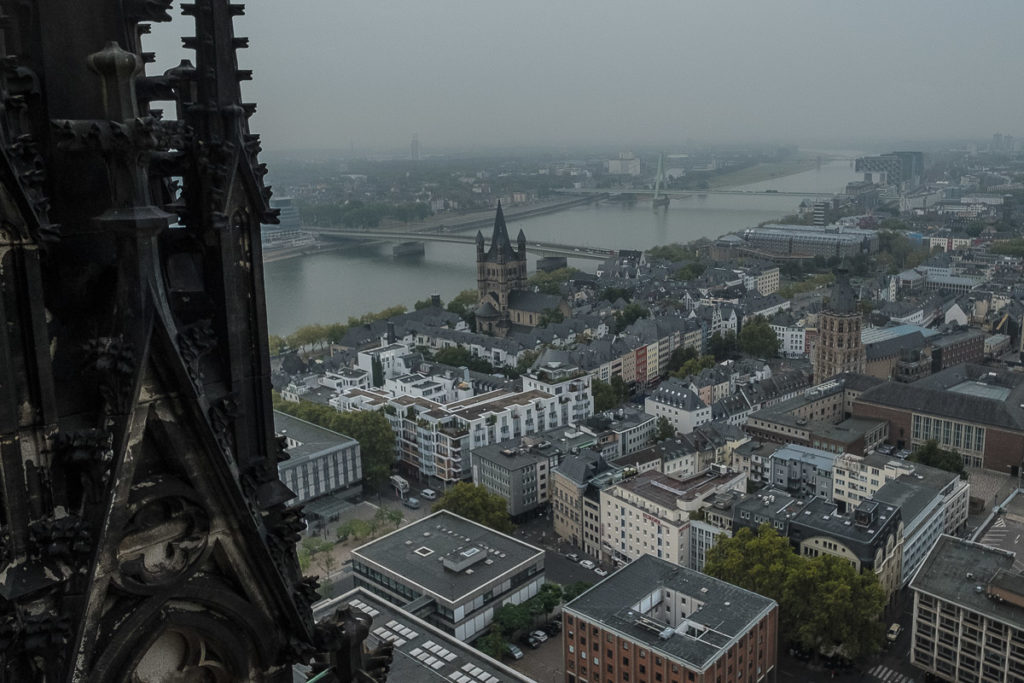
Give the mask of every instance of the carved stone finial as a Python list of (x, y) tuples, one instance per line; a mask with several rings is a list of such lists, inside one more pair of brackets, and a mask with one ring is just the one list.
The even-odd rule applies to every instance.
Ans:
[(105, 110), (109, 119), (113, 121), (123, 121), (134, 119), (138, 114), (134, 83), (135, 77), (143, 69), (143, 62), (136, 54), (123, 50), (115, 41), (107, 42), (102, 51), (90, 54), (87, 60), (90, 69), (101, 77)]

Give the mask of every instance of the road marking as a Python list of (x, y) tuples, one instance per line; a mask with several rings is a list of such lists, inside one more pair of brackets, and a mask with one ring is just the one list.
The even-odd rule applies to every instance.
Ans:
[(869, 670), (868, 675), (874, 678), (880, 679), (886, 683), (910, 683), (913, 679), (898, 672), (884, 665), (879, 664)]

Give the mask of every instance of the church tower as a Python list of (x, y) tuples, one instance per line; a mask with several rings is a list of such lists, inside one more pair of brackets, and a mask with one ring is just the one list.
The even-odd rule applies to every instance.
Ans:
[[(381, 660), (364, 660), (360, 644), (369, 631), (370, 617), (347, 610), (315, 625), (310, 605), (319, 599), (316, 578), (302, 576), (294, 547), (306, 525), (292, 493), (279, 479), (277, 463), (288, 456), (273, 429), (260, 225), (276, 222), (258, 158), (260, 139), (248, 129), (255, 105), (241, 100), (240, 82), (251, 77), (235, 57), (248, 40), (233, 33), (233, 20), (245, 7), (223, 0), (175, 4), (194, 21), (195, 34), (182, 40), (195, 57), (162, 74), (146, 74), (148, 22), (170, 21), (170, 1), (0, 2), (0, 318), (0, 679), (33, 683), (172, 683), (184, 681), (291, 683), (296, 662), (346, 682)], [(380, 680), (374, 671), (358, 680)]]
[(856, 296), (849, 281), (848, 270), (838, 268), (829, 302), (819, 316), (818, 334), (813, 361), (814, 381), (819, 383), (839, 374), (847, 372), (864, 373), (866, 365), (866, 355), (861, 336), (862, 319), (856, 305)]
[(479, 305), (476, 311), (477, 331), (505, 337), (511, 324), (509, 318), (509, 296), (515, 290), (523, 290), (527, 285), (526, 235), (520, 230), (517, 240), (517, 248), (513, 249), (499, 200), (495, 218), (490, 247), (485, 252), (483, 235), (479, 231), (476, 239), (477, 255), (477, 276)]

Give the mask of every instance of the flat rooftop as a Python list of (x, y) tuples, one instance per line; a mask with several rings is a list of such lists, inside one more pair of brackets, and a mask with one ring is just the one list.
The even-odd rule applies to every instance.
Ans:
[(1024, 493), (1019, 489), (1007, 500), (1000, 503), (1001, 512), (991, 520), (989, 524), (975, 536), (979, 542), (985, 545), (1015, 553), (1016, 557), (1013, 566), (1018, 571), (1024, 572)]
[(386, 642), (393, 643), (394, 653), (387, 680), (410, 682), (435, 681), (449, 683), (502, 683), (506, 681), (529, 682), (529, 678), (445, 633), (424, 621), (361, 588), (356, 588), (337, 598), (322, 602), (314, 606), (314, 619), (319, 622), (346, 603), (372, 617), (371, 631), (364, 644), (373, 649)]
[[(702, 671), (717, 659), (732, 643), (778, 606), (773, 600), (704, 574), (649, 555), (645, 555), (620, 569), (566, 605), (564, 611), (576, 614), (589, 622), (602, 624), (606, 628), (667, 657), (683, 662), (691, 668)], [(679, 624), (660, 621), (653, 607), (667, 600), (677, 600), (681, 594), (695, 601), (695, 608)], [(676, 594), (677, 598), (669, 598), (666, 593)]]
[[(936, 542), (910, 583), (912, 589), (958, 605), (971, 611), (1019, 628), (1024, 621), (1024, 608), (988, 597), (989, 583), (996, 579), (996, 585), (1006, 585), (1007, 572), (1013, 572), (1014, 555), (1009, 552), (943, 534)], [(1024, 582), (1024, 577), (1017, 572), (1015, 581), (1018, 593)]]
[(275, 410), (274, 415), (274, 424), (276, 433), (298, 442), (298, 444), (287, 448), (292, 463), (313, 457), (323, 452), (356, 445), (356, 440), (348, 436), (314, 424)]
[(680, 479), (654, 471), (648, 471), (620, 483), (617, 487), (634, 494), (662, 507), (676, 509), (678, 501), (690, 501), (703, 497), (716, 488), (726, 484), (740, 475), (734, 472), (720, 475), (708, 472), (685, 479)]
[[(528, 564), (544, 560), (543, 550), (449, 512), (440, 511), (364, 545), (352, 551), (354, 561), (377, 566), (401, 577), (404, 583), (453, 604), (467, 594), (507, 573), (520, 570)], [(460, 567), (456, 572), (446, 564)]]

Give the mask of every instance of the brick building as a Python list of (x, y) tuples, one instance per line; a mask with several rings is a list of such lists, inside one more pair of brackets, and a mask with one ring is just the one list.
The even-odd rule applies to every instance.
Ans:
[(724, 680), (758, 682), (774, 676), (777, 660), (778, 606), (773, 600), (703, 574), (645, 554), (566, 605), (563, 610), (563, 650), (566, 683), (716, 683)]
[(1020, 466), (1024, 445), (1024, 374), (972, 364), (964, 364), (937, 373), (910, 384), (890, 383), (879, 385), (862, 393), (854, 403), (853, 410), (856, 417), (888, 421), (889, 441), (898, 447), (912, 449), (934, 439), (941, 448), (955, 451), (963, 455), (966, 467), (987, 469), (1008, 474), (1012, 467)]

